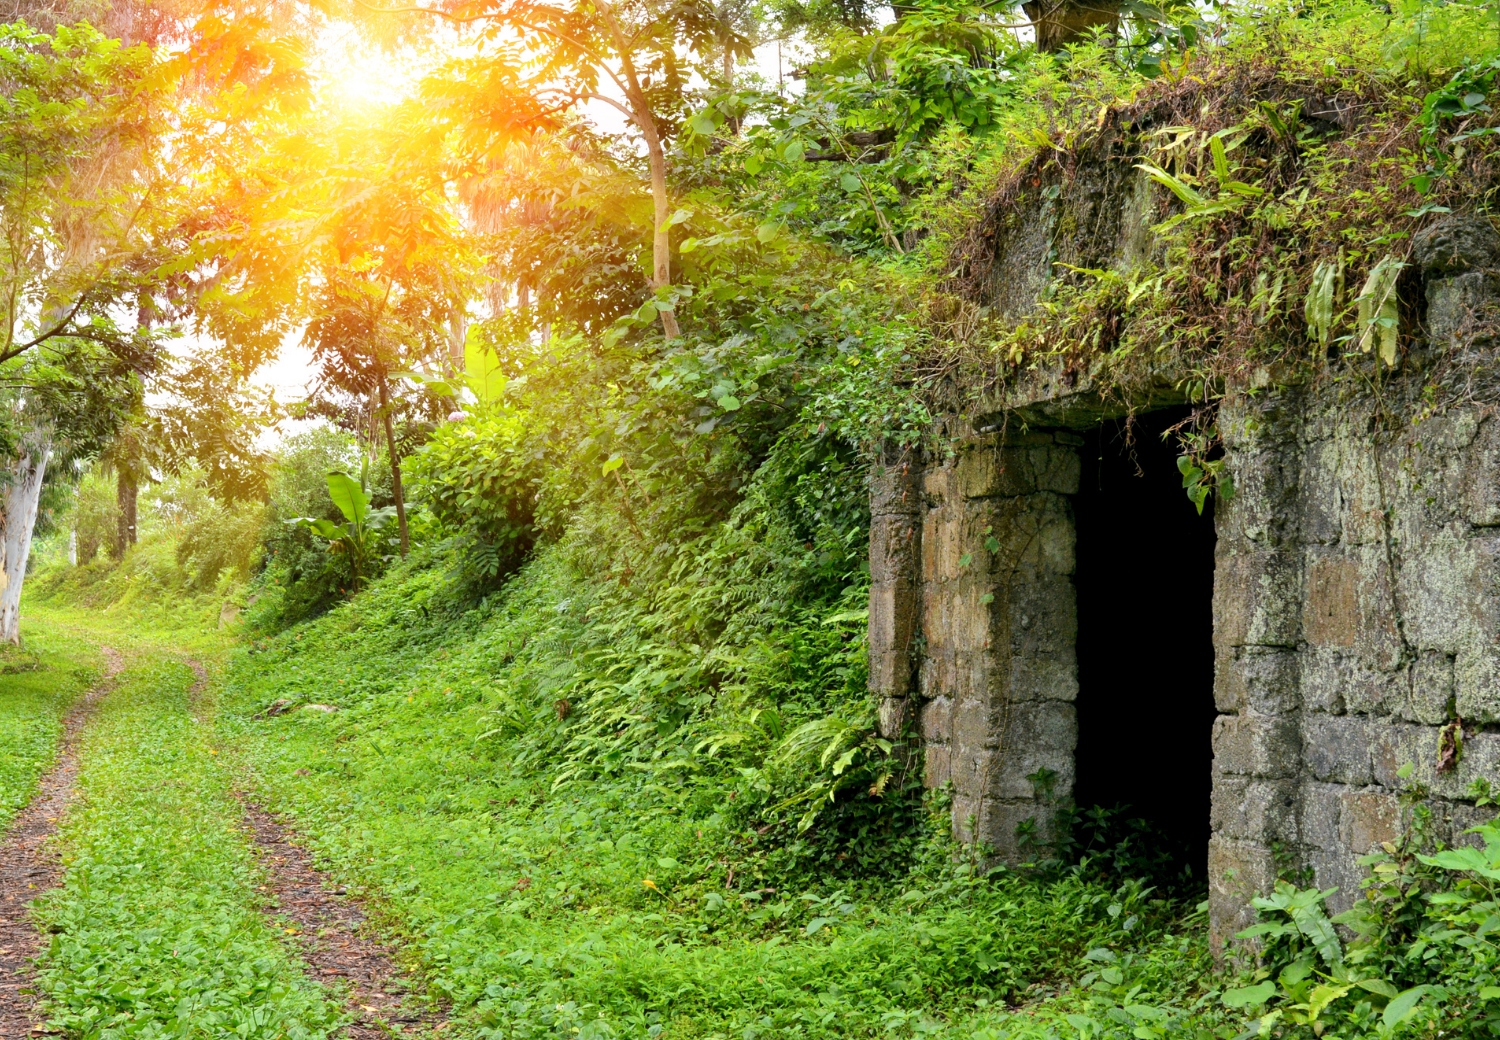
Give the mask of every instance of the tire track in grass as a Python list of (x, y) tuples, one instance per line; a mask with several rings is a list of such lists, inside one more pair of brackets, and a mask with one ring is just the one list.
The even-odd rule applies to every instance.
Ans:
[(47, 843), (56, 832), (58, 821), (73, 798), (78, 769), (76, 743), (101, 697), (111, 689), (125, 662), (114, 649), (100, 647), (106, 661), (106, 675), (65, 716), (57, 760), (39, 782), (36, 794), (14, 819), (0, 843), (0, 1039), (27, 1037), (38, 1027), (32, 970), (45, 945), (30, 916), (33, 900), (57, 886), (61, 868)]
[(269, 911), (293, 926), (311, 975), (330, 989), (348, 986), (348, 1008), (355, 1018), (343, 1034), (353, 1040), (379, 1040), (390, 1035), (409, 1036), (403, 1026), (414, 1026), (420, 1033), (446, 1028), (446, 1017), (439, 1011), (423, 1007), (413, 997), (411, 982), (396, 964), (389, 948), (364, 934), (365, 916), (356, 901), (346, 898), (342, 889), (331, 889), (324, 875), (314, 867), (307, 852), (289, 839), (288, 832), (271, 814), (246, 801), (246, 824), (258, 848), (268, 877)]
[(59, 848), (67, 873), (35, 910), (40, 926), (53, 933), (36, 978), (52, 1027), (70, 1035), (183, 1040), (324, 1040), (337, 1034), (348, 1019), (303, 970), (293, 950), (261, 914), (262, 873), (241, 825), (242, 811), (232, 794), (233, 774), (213, 744), (211, 727), (198, 717), (181, 663), (143, 656), (119, 680), (78, 743), (78, 799), (60, 829)]
[[(446, 1028), (447, 1017), (439, 1010), (410, 1001), (414, 988), (387, 946), (365, 933), (366, 917), (357, 901), (347, 898), (344, 888), (331, 886), (305, 850), (291, 840), (291, 832), (269, 813), (237, 792), (244, 810), (244, 825), (257, 850), (265, 876), (266, 913), (278, 921), (284, 934), (294, 937), (309, 975), (332, 992), (344, 991), (351, 1020), (339, 1033), (350, 1040), (381, 1040), (392, 1035), (407, 1036), (406, 1025), (423, 1032)], [(189, 694), (190, 709), (201, 723), (215, 715), (206, 670), (197, 660), (187, 659), (197, 678)]]

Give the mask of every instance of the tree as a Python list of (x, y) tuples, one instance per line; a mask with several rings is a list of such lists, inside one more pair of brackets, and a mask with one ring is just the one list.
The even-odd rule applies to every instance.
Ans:
[[(336, 391), (372, 400), (386, 439), (401, 554), (409, 552), (409, 536), (398, 441), (393, 416), (395, 379), (446, 357), (448, 322), (467, 303), (475, 261), (462, 236), (447, 199), (440, 170), (433, 167), (430, 156), (371, 149), (366, 127), (358, 126), (330, 135), (330, 153), (324, 159), (328, 173), (309, 182), (306, 198), (316, 215), (307, 227), (306, 284), (307, 339), (319, 368), (318, 395)], [(390, 113), (399, 124), (401, 113)]]
[[(489, 76), (511, 83), (534, 99), (538, 116), (565, 110), (584, 100), (595, 100), (617, 109), (639, 133), (646, 151), (653, 208), (652, 284), (662, 298), (658, 311), (665, 335), (676, 338), (680, 333), (671, 296), (670, 230), (675, 221), (668, 184), (667, 143), (686, 112), (690, 89), (678, 48), (703, 60), (717, 56), (732, 73), (732, 57), (751, 54), (748, 43), (739, 31), (740, 11), (730, 3), (719, 7), (708, 0), (580, 0), (554, 5), (521, 0), (470, 0), (447, 7), (382, 7), (358, 2), (377, 13), (421, 12), (463, 25), (476, 25), (484, 57), (451, 66), (450, 71), (478, 80), (486, 74), (475, 66), (490, 66)], [(468, 122), (490, 123), (490, 114), (483, 107), (463, 115)], [(523, 72), (531, 64), (539, 66), (535, 72)]]
[(53, 455), (97, 451), (140, 396), (140, 376), (155, 367), (162, 339), (142, 323), (121, 322), (121, 314), (132, 313), (161, 258), (154, 249), (172, 193), (153, 152), (162, 126), (163, 88), (148, 77), (154, 61), (146, 47), (124, 47), (87, 27), (60, 28), (50, 37), (17, 23), (0, 30), (0, 229), (0, 398), (0, 445), (10, 459), (0, 542), (0, 639), (18, 643), (19, 602), (41, 490)]

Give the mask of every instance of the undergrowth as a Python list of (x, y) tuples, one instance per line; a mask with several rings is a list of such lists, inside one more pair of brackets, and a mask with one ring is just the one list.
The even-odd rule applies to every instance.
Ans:
[[(362, 886), (414, 952), (435, 990), (454, 1001), (477, 1036), (907, 1036), (994, 1020), (998, 1008), (1037, 1003), (1092, 966), (1148, 947), (1176, 962), (1152, 976), (1151, 986), (1191, 990), (1207, 971), (1201, 921), (1139, 883), (1103, 884), (1075, 871), (1047, 877), (992, 871), (948, 839), (947, 806), (906, 777), (893, 777), (876, 799), (866, 778), (801, 827), (818, 769), (790, 759), (785, 734), (840, 712), (863, 682), (858, 623), (827, 616), (794, 619), (771, 647), (741, 649), (742, 657), (650, 640), (644, 620), (585, 582), (563, 550), (533, 561), (498, 599), (465, 614), (452, 612), (452, 574), (431, 558), (390, 577), (318, 621), (253, 645), (229, 673), (223, 725), (272, 804), (289, 813), (341, 879)], [(709, 666), (722, 670), (718, 688), (700, 704), (695, 676)]]
[(298, 1040), (327, 1036), (339, 1013), (299, 969), (262, 914), (257, 891), (259, 869), (239, 824), (241, 812), (230, 793), (232, 778), (213, 745), (213, 728), (195, 720), (188, 696), (193, 674), (183, 663), (134, 661), (102, 703), (79, 748), (78, 795), (58, 833), (65, 883), (41, 901), (37, 920), (53, 936), (43, 959), (39, 981), (52, 1027), (72, 1036), (95, 1038), (235, 1037)]

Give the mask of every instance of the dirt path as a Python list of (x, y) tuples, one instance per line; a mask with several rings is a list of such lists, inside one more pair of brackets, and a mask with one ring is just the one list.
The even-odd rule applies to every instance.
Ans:
[[(290, 840), (290, 833), (270, 813), (241, 796), (245, 809), (245, 827), (255, 844), (268, 880), (263, 892), (267, 899), (266, 912), (276, 916), (296, 942), (310, 977), (333, 991), (345, 990), (353, 1021), (341, 1031), (348, 1040), (383, 1040), (391, 1036), (415, 1036), (443, 1026), (446, 1018), (409, 996), (412, 986), (388, 947), (364, 933), (366, 918), (357, 901), (347, 897), (343, 889), (332, 886), (314, 866), (308, 853)], [(191, 711), (201, 723), (212, 717), (213, 706), (205, 696), (208, 676), (200, 663), (188, 660), (198, 678), (190, 692)]]
[(389, 948), (363, 933), (366, 917), (356, 901), (345, 896), (342, 888), (332, 888), (304, 849), (290, 841), (287, 829), (262, 808), (246, 802), (246, 823), (259, 850), (268, 876), (269, 909), (293, 927), (311, 977), (329, 988), (348, 987), (348, 1007), (355, 1019), (342, 1033), (352, 1040), (421, 1035), (445, 1025), (445, 1017), (409, 994), (411, 987), (407, 977), (396, 964)]
[(37, 1025), (36, 998), (31, 988), (34, 962), (46, 945), (29, 918), (31, 901), (57, 885), (62, 871), (47, 844), (72, 797), (77, 771), (76, 742), (99, 699), (113, 687), (113, 680), (125, 666), (122, 656), (110, 648), (100, 647), (107, 664), (106, 677), (85, 695), (66, 715), (58, 759), (40, 781), (36, 796), (15, 818), (0, 843), (0, 1040), (17, 1040), (31, 1035)]

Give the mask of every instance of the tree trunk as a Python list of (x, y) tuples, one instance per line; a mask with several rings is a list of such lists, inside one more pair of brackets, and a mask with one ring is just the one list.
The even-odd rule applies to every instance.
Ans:
[(135, 476), (122, 466), (117, 469), (117, 503), (118, 511), (116, 539), (113, 554), (117, 560), (122, 559), (129, 547), (133, 546), (137, 540), (137, 518), (138, 484)]
[(22, 439), (22, 456), (14, 461), (10, 484), (4, 491), (4, 514), (0, 521), (0, 610), (0, 640), (19, 646), (19, 606), (46, 467), (50, 456), (50, 439), (43, 431), (33, 430)]
[[(670, 254), (668, 218), (670, 204), (667, 191), (666, 162), (663, 148), (654, 126), (648, 123), (650, 130), (644, 133), (649, 154), (654, 209), (653, 262), (653, 286), (659, 288), (670, 285)], [(681, 335), (674, 311), (664, 309), (659, 312), (664, 333), (671, 339)]]
[(409, 550), (409, 539), (401, 472), (389, 406), (387, 385), (383, 374), (379, 380), (379, 389), (381, 410), (387, 442), (392, 476), (392, 487), (398, 522), (399, 543), (401, 555), (405, 557)]
[(1021, 7), (1035, 26), (1037, 50), (1051, 52), (1087, 38), (1091, 30), (1102, 26), (1111, 34), (1117, 31), (1120, 5), (1118, 0), (1027, 0)]
[(462, 310), (456, 308), (450, 313), (448, 335), (449, 377), (460, 381), (466, 372), (466, 343), (468, 323), (467, 316)]

